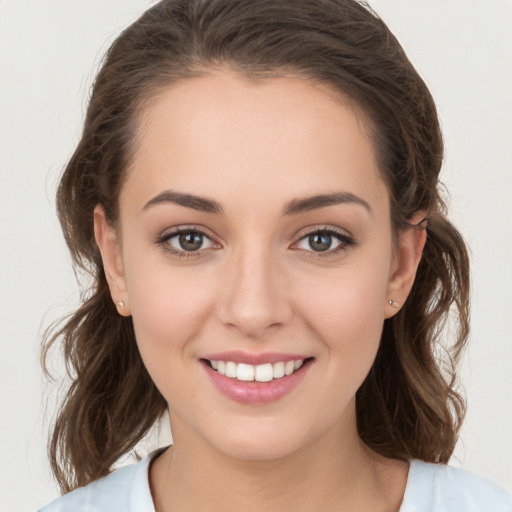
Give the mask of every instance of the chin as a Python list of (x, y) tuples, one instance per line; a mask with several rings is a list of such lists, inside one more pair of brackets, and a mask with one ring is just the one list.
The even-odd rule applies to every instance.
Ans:
[(243, 460), (263, 461), (264, 460), (277, 460), (285, 458), (295, 452), (298, 448), (297, 446), (287, 445), (283, 446), (282, 444), (278, 445), (274, 443), (269, 444), (260, 440), (256, 441), (252, 440), (249, 442), (241, 443), (235, 443), (231, 442), (223, 451), (228, 456), (236, 459)]
[(243, 460), (275, 460), (282, 459), (298, 451), (311, 442), (305, 435), (294, 431), (294, 429), (286, 428), (281, 425), (265, 425), (261, 428), (244, 428), (230, 429), (221, 436), (216, 436), (214, 446), (219, 451), (232, 458)]

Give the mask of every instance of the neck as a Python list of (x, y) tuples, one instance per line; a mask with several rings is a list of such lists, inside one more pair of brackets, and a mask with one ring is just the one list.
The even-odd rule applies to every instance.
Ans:
[(174, 435), (175, 445), (159, 457), (152, 466), (150, 479), (157, 512), (185, 512), (201, 510), (205, 512), (236, 511), (243, 510), (248, 512), (292, 510), (296, 512), (310, 512), (316, 510), (339, 510), (387, 512), (398, 511), (403, 495), (407, 476), (407, 464), (383, 458), (367, 448), (360, 440), (353, 420), (349, 429), (340, 430), (338, 425), (316, 442), (278, 459), (266, 460), (242, 460), (231, 457), (217, 450), (196, 437), (184, 434)]

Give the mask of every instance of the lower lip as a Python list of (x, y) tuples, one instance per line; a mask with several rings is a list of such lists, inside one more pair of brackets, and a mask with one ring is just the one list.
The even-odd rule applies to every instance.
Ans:
[(212, 369), (205, 361), (200, 361), (205, 369), (210, 380), (219, 391), (232, 400), (240, 403), (251, 404), (264, 404), (273, 402), (278, 400), (293, 390), (299, 384), (306, 374), (313, 360), (309, 359), (303, 363), (300, 368), (290, 375), (267, 382), (247, 381), (240, 381), (236, 379), (227, 377)]

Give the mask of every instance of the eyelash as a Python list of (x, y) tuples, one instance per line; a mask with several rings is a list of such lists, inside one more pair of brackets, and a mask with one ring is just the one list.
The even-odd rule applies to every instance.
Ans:
[(315, 227), (310, 229), (300, 237), (299, 241), (294, 244), (295, 245), (314, 234), (328, 235), (337, 239), (340, 243), (340, 245), (334, 249), (323, 251), (305, 251), (305, 256), (311, 258), (327, 258), (336, 255), (352, 246), (356, 246), (356, 241), (347, 232), (330, 227), (324, 226), (326, 227)]
[(204, 237), (211, 240), (211, 236), (201, 229), (196, 227), (181, 227), (183, 228), (178, 228), (170, 232), (165, 233), (157, 238), (156, 243), (165, 251), (180, 259), (187, 259), (203, 255), (204, 254), (204, 250), (191, 251), (177, 250), (171, 247), (168, 242), (175, 237), (185, 233), (200, 234)]
[[(331, 227), (313, 227), (300, 237), (300, 239), (293, 244), (295, 245), (314, 234), (328, 235), (337, 239), (341, 244), (333, 250), (321, 251), (304, 251), (305, 255), (310, 258), (326, 258), (337, 254), (356, 244), (355, 240), (345, 232)], [(211, 241), (211, 236), (201, 229), (196, 227), (183, 227), (163, 234), (156, 239), (156, 244), (165, 251), (180, 259), (187, 259), (197, 257), (204, 255), (205, 250), (189, 251), (181, 250), (177, 250), (171, 247), (168, 242), (173, 238), (181, 234), (186, 233), (199, 234)]]

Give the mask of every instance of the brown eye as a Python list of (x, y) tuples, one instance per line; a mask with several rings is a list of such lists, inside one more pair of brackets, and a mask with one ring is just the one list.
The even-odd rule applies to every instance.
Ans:
[(178, 235), (178, 239), (180, 248), (186, 251), (196, 251), (202, 248), (204, 235), (201, 233), (193, 231), (183, 232)]
[(191, 255), (194, 253), (201, 254), (203, 250), (218, 248), (208, 235), (197, 229), (178, 229), (172, 232), (165, 234), (157, 239), (157, 244), (169, 252), (182, 255)]

